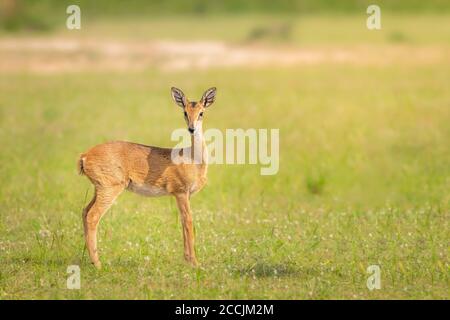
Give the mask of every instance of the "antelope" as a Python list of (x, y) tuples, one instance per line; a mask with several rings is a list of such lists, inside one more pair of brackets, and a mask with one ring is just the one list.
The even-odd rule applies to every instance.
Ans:
[[(182, 108), (184, 116), (191, 138), (191, 147), (182, 149), (163, 148), (122, 141), (115, 141), (97, 145), (80, 155), (78, 162), (79, 173), (88, 177), (95, 188), (95, 194), (90, 202), (83, 211), (84, 236), (90, 259), (96, 268), (101, 268), (97, 247), (97, 229), (101, 218), (115, 200), (125, 189), (144, 196), (160, 196), (171, 195), (175, 197), (181, 217), (184, 245), (184, 259), (193, 266), (198, 266), (194, 248), (194, 233), (192, 216), (189, 197), (203, 188), (207, 180), (207, 152), (202, 127), (204, 112), (214, 101), (216, 96), (216, 87), (206, 90), (199, 102), (190, 102), (179, 88), (171, 87), (172, 97), (176, 104)], [(195, 155), (198, 150), (202, 161), (192, 161)], [(176, 154), (177, 162), (172, 158)]]

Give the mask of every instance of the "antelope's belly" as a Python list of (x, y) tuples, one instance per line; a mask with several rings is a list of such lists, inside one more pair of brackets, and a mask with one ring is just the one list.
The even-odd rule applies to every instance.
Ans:
[(161, 187), (157, 186), (142, 184), (137, 184), (133, 182), (130, 182), (127, 189), (135, 193), (145, 196), (151, 197), (155, 197), (167, 195), (169, 194), (166, 189)]

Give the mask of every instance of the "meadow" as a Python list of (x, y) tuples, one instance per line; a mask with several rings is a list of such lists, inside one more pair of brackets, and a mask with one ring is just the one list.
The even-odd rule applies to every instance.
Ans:
[[(0, 299), (449, 299), (449, 280), (450, 98), (449, 15), (389, 15), (381, 32), (369, 33), (358, 16), (307, 16), (303, 18), (254, 16), (233, 18), (222, 16), (208, 22), (209, 28), (202, 27), (198, 19), (190, 18), (114, 23), (107, 19), (84, 25), (78, 34), (63, 30), (32, 36), (40, 40), (50, 37), (76, 40), (90, 38), (139, 40), (154, 39), (217, 41), (260, 48), (307, 48), (313, 50), (363, 50), (371, 54), (369, 61), (328, 61), (281, 66), (276, 65), (216, 67), (166, 70), (153, 63), (140, 70), (81, 70), (66, 72), (43, 72), (5, 69), (0, 75)], [(100, 222), (99, 245), (103, 269), (98, 271), (90, 263), (84, 248), (81, 212), (94, 192), (87, 179), (77, 174), (76, 162), (79, 155), (93, 145), (111, 140), (124, 140), (159, 146), (174, 146), (169, 136), (174, 129), (184, 127), (182, 112), (171, 100), (169, 88), (176, 84), (190, 97), (199, 97), (208, 86), (218, 86), (217, 102), (205, 114), (204, 128), (280, 128), (280, 171), (274, 176), (261, 176), (259, 165), (210, 165), (208, 186), (192, 199), (199, 269), (190, 267), (183, 260), (181, 222), (173, 198), (146, 198), (125, 192)], [(70, 290), (66, 287), (68, 265), (81, 266), (81, 290)], [(366, 285), (369, 265), (381, 266), (381, 289), (370, 291)], [(293, 26), (287, 39), (259, 26), (287, 21)], [(387, 63), (381, 52), (406, 54)], [(4, 39), (30, 39), (30, 34), (2, 35)], [(0, 58), (13, 56), (0, 45)], [(188, 35), (186, 25), (192, 26)]]

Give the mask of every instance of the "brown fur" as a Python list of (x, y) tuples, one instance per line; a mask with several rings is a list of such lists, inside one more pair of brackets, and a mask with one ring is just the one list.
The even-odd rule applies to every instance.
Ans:
[[(194, 235), (192, 217), (189, 200), (190, 196), (202, 189), (206, 183), (207, 163), (185, 163), (177, 164), (172, 161), (171, 157), (173, 149), (156, 147), (121, 141), (114, 141), (95, 146), (80, 156), (78, 163), (78, 171), (89, 178), (95, 188), (95, 195), (83, 212), (83, 220), (86, 243), (91, 260), (97, 268), (101, 266), (97, 250), (97, 228), (101, 218), (115, 200), (125, 189), (147, 196), (157, 196), (170, 195), (175, 196), (180, 213), (183, 227), (184, 249), (185, 259), (193, 265), (197, 265), (194, 247)], [(206, 149), (201, 128), (202, 116), (199, 114), (215, 100), (215, 87), (206, 91), (201, 101), (193, 105), (187, 100), (179, 89), (173, 88), (172, 92), (175, 102), (180, 105), (187, 114), (186, 121), (188, 128), (197, 128), (195, 134), (192, 135), (192, 147), (184, 151), (176, 150), (182, 157), (192, 158), (194, 145), (201, 147), (202, 157), (206, 154)]]

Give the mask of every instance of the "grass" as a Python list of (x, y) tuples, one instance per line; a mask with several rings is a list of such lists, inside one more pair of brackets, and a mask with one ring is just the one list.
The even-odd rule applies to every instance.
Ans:
[[(281, 68), (218, 69), (170, 72), (149, 69), (141, 72), (84, 72), (65, 74), (14, 73), (0, 74), (0, 179), (0, 299), (117, 299), (198, 299), (203, 298), (313, 299), (449, 298), (448, 223), (449, 219), (450, 135), (450, 92), (448, 88), (450, 64), (431, 64), (415, 66), (362, 66), (346, 64), (327, 64)], [(123, 194), (101, 222), (99, 249), (104, 268), (98, 272), (89, 263), (82, 236), (81, 211), (92, 195), (92, 188), (86, 178), (76, 175), (77, 156), (94, 144), (116, 139), (134, 141), (147, 144), (171, 146), (170, 135), (173, 129), (183, 126), (182, 114), (170, 99), (169, 87), (178, 85), (190, 96), (199, 96), (207, 86), (216, 85), (219, 89), (217, 101), (205, 115), (205, 128), (280, 128), (280, 172), (274, 176), (259, 176), (259, 165), (212, 165), (209, 170), (209, 185), (192, 199), (197, 240), (197, 254), (202, 268), (192, 269), (183, 262), (181, 225), (174, 200), (166, 197), (149, 199), (128, 193)], [(381, 266), (381, 290), (368, 291), (366, 267), (374, 264)], [(81, 290), (66, 289), (67, 267), (77, 263), (81, 268)], [(436, 32), (434, 45), (446, 45), (439, 42), (442, 33)]]

